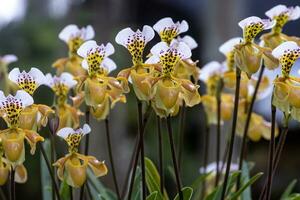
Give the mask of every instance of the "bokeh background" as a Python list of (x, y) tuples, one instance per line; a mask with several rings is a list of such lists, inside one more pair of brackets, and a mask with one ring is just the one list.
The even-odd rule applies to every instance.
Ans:
[[(112, 57), (119, 67), (117, 71), (130, 65), (131, 59), (126, 49), (116, 44), (113, 40), (120, 29), (127, 27), (140, 28), (145, 24), (152, 25), (161, 18), (169, 16), (176, 20), (186, 19), (191, 27), (187, 33), (195, 38), (199, 46), (193, 53), (194, 60), (199, 60), (199, 67), (212, 60), (224, 61), (224, 57), (218, 52), (218, 48), (223, 42), (232, 37), (241, 36), (242, 32), (237, 23), (244, 18), (252, 15), (261, 17), (265, 17), (264, 12), (274, 6), (281, 3), (292, 6), (300, 2), (289, 0), (282, 1), (238, 0), (152, 0), (145, 1), (137, 0), (28, 0), (0, 0), (0, 55), (9, 54), (16, 54), (19, 58), (19, 62), (11, 64), (10, 69), (14, 67), (25, 69), (32, 67), (39, 67), (42, 71), (55, 73), (50, 65), (58, 58), (67, 56), (67, 46), (58, 39), (58, 33), (67, 25), (72, 23), (81, 26), (90, 24), (95, 28), (97, 42), (102, 43), (112, 42), (117, 51)], [(128, 96), (128, 104), (118, 104), (111, 113), (111, 136), (113, 140), (113, 148), (119, 182), (122, 187), (134, 144), (134, 140), (137, 133), (135, 100), (132, 92)], [(188, 186), (198, 174), (203, 160), (204, 111), (200, 105), (187, 110), (187, 118), (184, 139), (184, 150), (182, 172), (183, 183)], [(287, 185), (291, 180), (299, 178), (299, 172), (300, 160), (298, 155), (299, 149), (299, 123), (292, 122), (286, 144), (273, 186), (273, 198), (277, 199)], [(34, 157), (27, 153), (25, 165), (28, 169), (29, 177), (28, 182), (22, 185), (17, 185), (17, 197), (24, 199), (41, 199), (40, 160), (38, 151)], [(92, 121), (93, 130), (91, 136), (90, 153), (100, 159), (108, 160), (103, 122)], [(267, 156), (268, 142), (263, 140), (257, 143), (249, 142), (248, 159), (256, 163), (252, 173), (267, 170)], [(157, 136), (154, 116), (152, 116), (150, 124), (147, 129), (145, 138), (146, 144), (146, 155), (157, 163)], [(35, 96), (36, 102), (51, 105), (53, 94), (47, 87), (40, 87)], [(290, 35), (300, 36), (299, 28), (300, 20), (288, 23), (284, 31)], [(269, 99), (256, 104), (255, 111), (262, 113), (269, 119), (270, 108)], [(166, 131), (164, 130), (165, 151), (164, 151), (166, 171), (168, 166), (172, 166)], [(215, 128), (212, 127), (209, 160), (214, 161), (214, 148)], [(253, 199), (256, 199), (264, 180), (262, 179), (253, 187)], [(113, 188), (111, 173), (102, 178), (103, 183), (109, 187)], [(62, 155), (66, 150), (66, 146), (60, 141), (57, 146), (57, 151)], [(178, 135), (178, 118), (174, 118), (174, 133)], [(174, 185), (170, 178), (170, 173), (165, 174), (171, 190)], [(148, 46), (148, 49), (159, 40), (157, 36)], [(230, 129), (227, 124), (224, 129), (224, 138)], [(295, 190), (300, 192), (300, 184), (297, 184)], [(44, 129), (41, 134), (47, 136), (47, 129)], [(237, 139), (236, 150), (241, 140)], [(278, 72), (272, 72), (271, 77)], [(278, 115), (278, 122), (282, 121)], [(201, 93), (205, 92), (202, 86)], [(233, 160), (236, 161), (236, 154)]]

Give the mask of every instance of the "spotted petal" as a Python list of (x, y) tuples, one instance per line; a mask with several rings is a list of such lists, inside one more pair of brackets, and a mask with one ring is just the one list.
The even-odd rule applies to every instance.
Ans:
[(24, 108), (33, 104), (34, 102), (33, 98), (26, 92), (22, 90), (18, 90), (16, 93), (15, 98), (20, 100), (22, 103), (22, 107)]
[(297, 43), (290, 41), (286, 42), (285, 42), (275, 48), (272, 52), (272, 54), (274, 57), (280, 59), (278, 58), (282, 57), (285, 52), (290, 50), (290, 51), (299, 49), (300, 48), (297, 44)]
[(284, 5), (278, 5), (268, 10), (265, 14), (271, 19), (273, 19), (281, 15), (287, 14), (290, 21), (291, 20), (295, 20), (299, 18), (300, 16), (300, 7), (298, 6), (292, 7), (288, 7)]

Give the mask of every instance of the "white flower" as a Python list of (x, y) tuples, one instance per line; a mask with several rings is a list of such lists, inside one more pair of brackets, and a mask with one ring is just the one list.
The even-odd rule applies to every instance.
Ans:
[(11, 104), (19, 106), (20, 108), (24, 108), (29, 106), (33, 104), (34, 102), (33, 98), (27, 92), (23, 90), (19, 90), (15, 93), (17, 94), (14, 96), (10, 94), (9, 95), (5, 97), (5, 96), (3, 92), (4, 91), (0, 91), (0, 107), (1, 109), (5, 109), (5, 108), (10, 106)]
[(296, 43), (292, 41), (287, 41), (289, 42), (285, 42), (276, 47), (272, 52), (272, 54), (275, 58), (280, 59), (283, 55), (288, 53), (291, 52), (298, 52), (300, 51), (300, 47)]
[(177, 21), (179, 22), (174, 23), (172, 19), (173, 18), (167, 17), (158, 21), (153, 27), (153, 28), (160, 36), (162, 41), (169, 43), (176, 37), (180, 34), (187, 31), (189, 27), (187, 22), (184, 20), (181, 22)]
[(0, 63), (3, 63), (8, 65), (9, 64), (13, 62), (16, 62), (18, 60), (17, 56), (16, 56), (12, 54), (7, 54), (9, 55), (0, 56)]
[(226, 56), (228, 55), (228, 53), (232, 52), (234, 49), (235, 45), (239, 44), (240, 42), (241, 44), (242, 38), (240, 37), (236, 37), (232, 38), (228, 40), (219, 47), (219, 51)]
[(187, 35), (181, 38), (179, 35), (176, 39), (173, 40), (176, 40), (178, 42), (183, 42), (188, 45), (191, 50), (192, 50), (198, 47), (198, 45), (194, 38), (190, 37), (192, 36)]
[(49, 87), (53, 88), (58, 85), (64, 85), (70, 89), (77, 85), (77, 81), (75, 81), (73, 76), (70, 73), (64, 72), (59, 76), (55, 76), (57, 75), (52, 76), (50, 73), (46, 74), (46, 81), (45, 85), (49, 86)]
[(16, 126), (19, 122), (19, 117), (23, 109), (33, 104), (35, 102), (34, 101), (30, 94), (22, 90), (18, 90), (15, 96), (9, 94), (8, 96), (5, 96), (3, 92), (1, 90), (0, 93), (0, 109), (4, 111), (4, 115), (9, 121), (10, 125)]
[(59, 34), (59, 38), (67, 43), (71, 40), (75, 38), (79, 38), (83, 40), (84, 41), (89, 40), (93, 38), (95, 34), (93, 27), (91, 25), (85, 26), (87, 27), (82, 27), (80, 30), (77, 25), (71, 24), (69, 25), (67, 25)]
[(268, 19), (262, 19), (258, 17), (254, 16), (250, 16), (252, 17), (249, 17), (240, 21), (238, 24), (242, 29), (245, 29), (250, 26), (257, 25), (261, 25), (262, 30), (265, 30), (270, 29), (275, 25), (276, 21)]
[(138, 64), (142, 62), (142, 58), (144, 49), (146, 44), (153, 39), (154, 35), (155, 35), (153, 30), (150, 26), (146, 25), (142, 27), (144, 28), (141, 32), (139, 29), (135, 32), (130, 28), (126, 28), (121, 30), (117, 35), (115, 39), (116, 43), (117, 43), (123, 46), (128, 49), (128, 50), (132, 56), (134, 64)]
[[(151, 50), (150, 51), (152, 55), (146, 62), (146, 63), (150, 64), (154, 64), (160, 62), (164, 65), (165, 64), (174, 64), (174, 65), (181, 59), (183, 60), (191, 57), (191, 50), (184, 42), (180, 42), (178, 43), (174, 41), (175, 42), (172, 42), (170, 46), (166, 43), (164, 42), (160, 42), (153, 46)], [(174, 60), (170, 61), (170, 58), (177, 58)]]
[(211, 61), (202, 67), (199, 75), (199, 79), (204, 82), (205, 82), (211, 77), (216, 75), (217, 76), (221, 76), (227, 69), (226, 65), (224, 63), (220, 63), (216, 61)]
[(284, 5), (278, 5), (274, 7), (267, 11), (266, 12), (265, 14), (271, 19), (275, 19), (277, 17), (281, 15), (287, 15), (289, 21), (290, 20), (296, 20), (300, 18), (300, 7), (298, 6), (292, 7), (288, 7)]
[[(216, 173), (217, 168), (217, 164), (216, 162), (212, 162), (214, 163), (210, 163), (205, 169), (205, 167), (201, 167), (199, 170), (201, 174), (206, 172), (207, 173), (212, 172)], [(219, 164), (219, 171), (221, 171), (223, 166), (223, 170), (222, 173), (225, 173), (226, 167), (226, 162), (224, 165), (222, 161), (220, 161)], [(233, 162), (230, 166), (230, 171), (237, 171), (238, 169), (238, 165), (234, 163)]]
[(97, 45), (96, 41), (93, 40), (83, 43), (77, 51), (78, 55), (84, 58), (82, 62), (82, 67), (87, 70), (95, 70), (100, 69), (101, 66), (105, 68), (110, 72), (116, 69), (116, 65), (113, 60), (107, 57), (111, 55), (116, 51), (111, 43), (107, 43), (105, 47), (105, 44)]
[(31, 68), (31, 70), (29, 72), (23, 71), (21, 73), (19, 68), (15, 68), (9, 73), (8, 78), (15, 83), (18, 84), (19, 87), (27, 92), (32, 95), (34, 92), (40, 85), (45, 84), (46, 78), (45, 76), (39, 69), (35, 68)]
[(66, 139), (72, 135), (78, 135), (83, 136), (91, 132), (91, 129), (89, 125), (88, 124), (84, 124), (82, 128), (79, 128), (75, 130), (73, 128), (67, 127), (60, 129), (57, 133), (58, 136), (64, 139)]

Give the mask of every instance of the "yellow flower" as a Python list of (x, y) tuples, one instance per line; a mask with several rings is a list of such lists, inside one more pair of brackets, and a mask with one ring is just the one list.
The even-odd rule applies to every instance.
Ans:
[(66, 180), (69, 186), (76, 187), (81, 187), (85, 183), (87, 175), (87, 168), (90, 167), (96, 177), (100, 177), (106, 175), (108, 171), (106, 165), (102, 162), (98, 161), (95, 157), (91, 156), (87, 156), (77, 153), (80, 142), (83, 136), (87, 134), (91, 131), (89, 125), (85, 124), (83, 127), (75, 130), (67, 127), (59, 130), (57, 135), (61, 137), (66, 141), (68, 145), (69, 153), (65, 156), (56, 161), (53, 165), (58, 168), (57, 173), (60, 180)]
[(88, 77), (80, 77), (80, 81), (78, 85), (78, 90), (81, 91), (82, 86), (84, 90), (84, 98), (86, 103), (91, 109), (91, 113), (96, 119), (101, 120), (106, 118), (109, 113), (110, 107), (113, 108), (117, 102), (126, 102), (126, 96), (123, 94), (129, 92), (128, 84), (126, 79), (121, 77), (116, 78), (108, 76), (108, 73), (116, 68), (115, 64), (108, 56), (114, 53), (114, 47), (109, 43), (106, 45), (99, 45), (94, 41), (89, 41), (82, 44), (78, 50), (79, 55), (84, 58), (82, 64), (83, 68), (88, 71)]
[(269, 10), (265, 13), (269, 18), (276, 21), (276, 23), (271, 32), (266, 34), (262, 35), (261, 40), (263, 41), (263, 45), (266, 47), (271, 47), (269, 48), (274, 49), (282, 43), (290, 40), (290, 37), (282, 33), (282, 30), (284, 26), (287, 22), (299, 19), (300, 15), (300, 8), (299, 6), (291, 7), (287, 7), (284, 5), (277, 5)]
[(126, 28), (120, 31), (117, 35), (115, 39), (117, 43), (123, 46), (128, 50), (132, 57), (133, 66), (129, 68), (123, 70), (119, 72), (118, 77), (124, 78), (132, 83), (134, 90), (136, 95), (139, 100), (148, 101), (152, 99), (151, 87), (151, 83), (149, 83), (147, 78), (152, 75), (152, 71), (153, 65), (144, 64), (143, 59), (143, 55), (144, 49), (147, 43), (152, 40), (154, 36), (154, 30), (148, 25), (144, 26), (142, 32), (138, 29), (135, 33), (131, 28)]
[(261, 32), (264, 30), (272, 28), (275, 24), (275, 21), (263, 20), (257, 17), (249, 17), (239, 22), (239, 26), (243, 29), (243, 40), (239, 45), (235, 45), (234, 56), (236, 66), (240, 68), (242, 71), (246, 72), (247, 76), (250, 78), (252, 74), (256, 73), (260, 67), (262, 62), (262, 58), (266, 58), (269, 62), (264, 64), (270, 64), (270, 57), (269, 59), (270, 54), (268, 54), (268, 49), (265, 49), (257, 45), (253, 42), (254, 38)]
[(59, 75), (63, 72), (68, 72), (72, 74), (74, 76), (81, 76), (86, 74), (86, 72), (81, 66), (82, 59), (77, 55), (77, 51), (78, 49), (84, 42), (93, 38), (95, 34), (93, 28), (89, 25), (80, 29), (75, 25), (72, 24), (67, 26), (60, 32), (59, 37), (59, 38), (67, 44), (69, 49), (69, 57), (67, 58), (63, 58), (59, 59), (53, 63), (53, 67), (57, 69), (57, 74)]
[(174, 68), (179, 61), (189, 58), (191, 55), (191, 50), (185, 43), (181, 42), (177, 43), (177, 42), (172, 43), (170, 47), (164, 42), (160, 42), (154, 46), (151, 50), (152, 56), (148, 59), (146, 63), (153, 64), (159, 63), (163, 67), (158, 71), (158, 75), (154, 77), (149, 76), (150, 82), (152, 84), (153, 98), (152, 106), (156, 109), (164, 110), (166, 114), (164, 117), (171, 115), (177, 110), (178, 104), (182, 106), (183, 100), (186, 106), (191, 107), (199, 103), (201, 99), (198, 90), (198, 86), (193, 84), (190, 80), (178, 78), (174, 76)]

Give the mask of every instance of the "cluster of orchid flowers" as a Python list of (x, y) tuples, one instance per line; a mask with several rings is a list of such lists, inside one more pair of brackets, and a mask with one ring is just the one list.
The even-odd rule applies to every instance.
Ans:
[[(300, 18), (300, 7), (287, 7), (283, 5), (278, 5), (265, 13), (270, 19), (263, 19), (253, 16), (240, 21), (239, 25), (243, 31), (243, 38), (233, 38), (224, 43), (218, 50), (227, 58), (223, 63), (214, 61), (207, 64), (200, 71), (195, 62), (191, 58), (193, 49), (197, 47), (195, 40), (188, 35), (180, 36), (189, 29), (187, 21), (175, 22), (170, 18), (164, 18), (158, 21), (153, 27), (146, 25), (140, 30), (134, 31), (130, 28), (125, 28), (118, 33), (115, 39), (116, 43), (128, 49), (132, 59), (132, 66), (120, 71), (116, 77), (110, 76), (110, 72), (118, 68), (113, 60), (108, 57), (116, 51), (111, 43), (99, 44), (93, 40), (95, 33), (91, 25), (80, 29), (75, 25), (68, 25), (59, 33), (59, 38), (67, 44), (69, 51), (67, 57), (58, 59), (53, 65), (56, 70), (56, 75), (44, 74), (37, 68), (33, 68), (28, 72), (15, 68), (7, 74), (7, 65), (11, 62), (16, 61), (16, 57), (9, 55), (0, 58), (1, 74), (5, 74), (1, 80), (0, 105), (0, 113), (8, 127), (0, 131), (0, 186), (6, 182), (10, 171), (15, 171), (15, 181), (25, 182), (27, 178), (27, 172), (23, 164), (25, 160), (25, 153), (24, 141), (28, 142), (31, 148), (31, 153), (34, 154), (38, 142), (43, 142), (44, 138), (39, 134), (40, 130), (48, 124), (48, 118), (58, 116), (59, 124), (54, 131), (54, 134), (64, 139), (68, 146), (68, 153), (53, 164), (57, 169), (57, 174), (60, 180), (65, 180), (71, 187), (82, 187), (87, 178), (87, 167), (91, 168), (96, 177), (107, 175), (108, 170), (104, 162), (97, 160), (95, 157), (79, 153), (80, 142), (83, 136), (91, 132), (89, 124), (80, 125), (80, 117), (84, 115), (80, 108), (84, 102), (88, 113), (98, 120), (104, 120), (108, 118), (110, 110), (119, 102), (125, 103), (130, 83), (139, 102), (143, 102), (154, 110), (158, 117), (165, 118), (176, 116), (181, 108), (195, 106), (202, 101), (207, 117), (209, 125), (218, 123), (218, 117), (222, 123), (238, 117), (236, 134), (243, 136), (247, 121), (247, 115), (251, 101), (263, 99), (272, 93), (272, 103), (289, 117), (300, 121), (300, 111), (299, 90), (300, 78), (290, 75), (291, 68), (300, 56), (300, 39), (286, 35), (282, 33), (283, 27), (287, 22)], [(247, 135), (252, 141), (258, 141), (262, 138), (271, 139), (271, 123), (267, 121), (260, 115), (256, 113), (251, 113)], [(51, 88), (55, 96), (53, 106), (34, 103), (33, 94), (41, 84)], [(266, 76), (260, 77), (257, 72), (264, 69), (265, 65), (269, 71), (281, 66), (282, 72), (272, 83)], [(237, 117), (233, 115), (232, 111), (235, 106), (235, 97), (233, 92), (237, 89), (237, 75), (241, 75)], [(161, 41), (153, 46), (148, 54), (144, 53), (145, 46), (154, 38), (156, 30)], [(203, 81), (206, 85), (207, 93), (200, 98), (198, 80)], [(261, 37), (258, 45), (255, 40), (258, 34), (271, 28), (271, 33), (265, 33)], [(220, 101), (220, 116), (216, 115), (218, 107)], [(279, 135), (279, 131), (276, 125), (275, 130), (275, 136)], [(260, 87), (256, 89), (258, 83)], [(15, 96), (11, 95), (15, 91)]]

